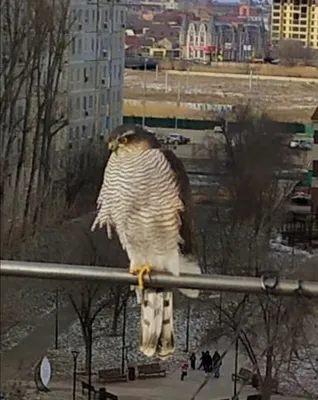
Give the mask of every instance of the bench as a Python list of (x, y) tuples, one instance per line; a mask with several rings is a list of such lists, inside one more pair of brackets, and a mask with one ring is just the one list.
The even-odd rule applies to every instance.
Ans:
[(161, 376), (165, 377), (166, 375), (166, 370), (162, 367), (161, 367), (159, 363), (151, 363), (153, 364), (149, 364), (141, 365), (137, 366), (138, 372), (138, 376), (140, 379), (145, 378), (149, 376)]
[(94, 394), (94, 398), (96, 398), (97, 393), (98, 395), (98, 389), (97, 391), (93, 385), (89, 385), (89, 384), (83, 381), (81, 381), (82, 387), (82, 393), (84, 396), (85, 390), (89, 391), (89, 390)]
[(126, 374), (122, 374), (120, 368), (112, 368), (114, 369), (110, 369), (100, 370), (98, 372), (98, 380), (103, 383), (120, 382), (126, 382), (127, 380), (127, 376)]
[(245, 368), (240, 368), (238, 374), (232, 374), (232, 381), (239, 381), (241, 380), (245, 382), (246, 383), (250, 383), (253, 375), (252, 371), (249, 370)]
[(100, 388), (99, 393), (99, 400), (119, 400), (118, 396), (110, 392), (106, 391), (106, 389), (104, 388)]

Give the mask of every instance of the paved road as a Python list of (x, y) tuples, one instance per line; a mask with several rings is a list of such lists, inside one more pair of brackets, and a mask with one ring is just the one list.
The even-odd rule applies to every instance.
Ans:
[[(168, 75), (194, 76), (211, 77), (215, 77), (239, 79), (251, 79), (251, 74), (241, 74), (225, 73), (219, 72), (221, 73), (211, 72), (183, 71), (167, 70)], [(318, 78), (312, 78), (290, 77), (281, 76), (259, 75), (252, 75), (252, 79), (259, 80), (269, 80), (282, 81), (305, 82), (318, 82)]]
[[(24, 340), (11, 350), (1, 355), (1, 382), (17, 378), (22, 379), (33, 374), (33, 368), (36, 362), (40, 360), (46, 353), (54, 341), (55, 325), (55, 312), (53, 312), (46, 317), (37, 319), (36, 318), (34, 323), (36, 327), (32, 333), (24, 339)], [(73, 308), (70, 304), (65, 307), (60, 309), (59, 318), (59, 335), (67, 331), (72, 322), (76, 320), (76, 316)]]
[[(177, 367), (171, 374), (164, 378), (155, 378), (130, 382), (107, 385), (107, 390), (119, 396), (119, 400), (191, 400), (199, 387), (205, 379), (205, 374), (201, 371), (191, 371), (184, 381), (180, 381), (180, 371)], [(216, 400), (230, 398), (233, 394), (233, 383), (231, 379), (234, 367), (234, 350), (232, 347), (224, 359), (221, 371), (221, 376), (218, 380), (212, 376), (209, 380), (207, 384), (195, 398), (195, 400)], [(56, 400), (58, 394), (59, 400), (70, 400), (72, 392), (72, 381), (58, 381), (54, 378), (49, 386), (51, 390), (45, 397), (46, 400)], [(247, 385), (240, 393), (240, 400), (245, 400), (248, 394), (255, 394), (255, 390)], [(272, 396), (272, 400), (292, 400), (291, 397)], [(244, 365), (244, 356), (239, 356), (239, 368)], [(219, 351), (225, 350), (225, 346), (220, 345)], [(101, 384), (93, 382), (97, 389)], [(78, 397), (80, 392), (80, 385), (78, 385)]]

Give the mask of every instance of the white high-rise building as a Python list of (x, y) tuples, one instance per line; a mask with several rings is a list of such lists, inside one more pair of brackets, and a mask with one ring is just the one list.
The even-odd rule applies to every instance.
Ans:
[(68, 80), (67, 91), (68, 95), (69, 141), (76, 144), (83, 139), (91, 138), (95, 141), (97, 137), (103, 138), (113, 129), (122, 122), (124, 63), (125, 52), (124, 47), (124, 37), (126, 17), (126, 8), (123, 0), (71, 0), (71, 18), (73, 39), (68, 51)]

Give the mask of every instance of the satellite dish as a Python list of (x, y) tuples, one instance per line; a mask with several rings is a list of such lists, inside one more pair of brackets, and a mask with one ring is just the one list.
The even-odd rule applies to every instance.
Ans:
[(45, 355), (37, 365), (35, 371), (35, 375), (34, 377), (35, 383), (39, 391), (45, 392), (49, 392), (50, 391), (47, 387), (51, 379), (52, 372), (51, 365), (49, 360)]

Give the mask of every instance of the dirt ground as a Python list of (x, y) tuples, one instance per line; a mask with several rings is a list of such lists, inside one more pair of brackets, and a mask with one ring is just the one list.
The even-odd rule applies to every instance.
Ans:
[(159, 63), (160, 69), (171, 70), (184, 70), (188, 69), (191, 71), (224, 73), (247, 74), (251, 70), (256, 74), (260, 75), (275, 76), (291, 77), (314, 78), (318, 78), (318, 68), (313, 66), (292, 66), (274, 65), (258, 63), (248, 63), (226, 62), (214, 62), (210, 65), (206, 65), (188, 62), (181, 60), (161, 60)]
[[(151, 71), (134, 71), (126, 70), (124, 94), (125, 101), (124, 110), (124, 115), (139, 115), (167, 117), (207, 118), (215, 115), (222, 105), (230, 106), (243, 104), (249, 101), (257, 108), (265, 111), (273, 118), (280, 121), (301, 122), (308, 123), (318, 103), (318, 82), (297, 82), (270, 80), (223, 78), (225, 77), (185, 76), (168, 75), (168, 80), (164, 72), (159, 72), (156, 81), (156, 73)], [(210, 104), (209, 110), (204, 106), (194, 109), (193, 103)], [(130, 100), (140, 100), (135, 104)], [(178, 104), (178, 92), (179, 94), (179, 107)]]

